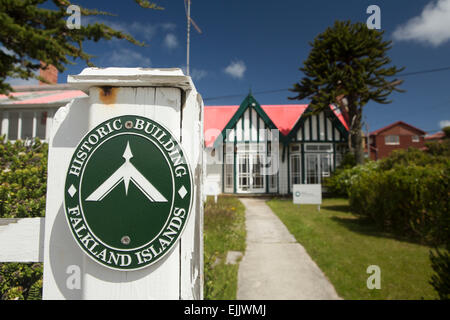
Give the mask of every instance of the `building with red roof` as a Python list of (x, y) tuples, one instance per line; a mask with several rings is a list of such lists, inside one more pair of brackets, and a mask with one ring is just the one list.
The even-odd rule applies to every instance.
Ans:
[(15, 92), (11, 93), (9, 97), (5, 95), (0, 95), (0, 122), (1, 126), (0, 133), (5, 136), (9, 141), (20, 140), (33, 139), (37, 137), (44, 141), (48, 141), (52, 124), (52, 120), (57, 109), (65, 105), (72, 100), (76, 98), (86, 97), (87, 95), (79, 90), (75, 90), (67, 85), (61, 84), (49, 85), (41, 84), (43, 85), (25, 86), (18, 86), (14, 87)]
[(423, 148), (425, 140), (425, 132), (422, 130), (402, 121), (398, 121), (374, 131), (369, 134), (370, 156), (371, 160), (377, 160), (388, 156), (392, 151), (402, 149), (408, 149), (409, 147), (418, 148)]
[(340, 111), (333, 105), (319, 113), (313, 113), (306, 104), (270, 105), (261, 105), (250, 93), (239, 106), (204, 106), (204, 132), (207, 169), (206, 182), (207, 188), (221, 191), (225, 193), (259, 194), (263, 193), (286, 194), (291, 193), (293, 184), (312, 184), (321, 183), (323, 177), (327, 177), (339, 164), (346, 149), (348, 138), (348, 125)]
[(430, 135), (426, 135), (424, 139), (426, 143), (427, 142), (442, 142), (445, 138), (446, 137), (444, 132), (442, 131), (440, 131)]

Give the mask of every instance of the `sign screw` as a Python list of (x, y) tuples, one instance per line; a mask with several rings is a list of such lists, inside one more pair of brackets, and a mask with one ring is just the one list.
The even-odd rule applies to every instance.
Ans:
[(129, 236), (123, 236), (121, 239), (121, 243), (125, 245), (126, 245), (130, 244), (131, 240)]
[(131, 129), (133, 126), (133, 122), (131, 121), (127, 121), (125, 122), (125, 126), (127, 129)]

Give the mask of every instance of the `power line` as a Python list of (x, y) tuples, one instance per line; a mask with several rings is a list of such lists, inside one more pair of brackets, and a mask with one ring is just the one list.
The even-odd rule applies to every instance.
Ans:
[(434, 69), (425, 70), (413, 72), (400, 74), (396, 75), (397, 76), (403, 77), (406, 76), (416, 75), (420, 74), (431, 73), (443, 71), (450, 70), (450, 66), (446, 67)]
[[(203, 99), (204, 101), (221, 99), (228, 98), (232, 98), (241, 97), (246, 95), (246, 93), (242, 93), (240, 94), (234, 94), (230, 95), (220, 96), (205, 98)], [(288, 89), (276, 89), (274, 90), (267, 90), (263, 91), (253, 92), (255, 94), (264, 94), (282, 92), (290, 90)]]
[[(450, 66), (446, 67), (439, 68), (424, 70), (406, 73), (395, 75), (398, 77), (402, 77), (416, 75), (430, 73), (439, 72), (443, 71), (450, 70)], [(233, 98), (241, 97), (247, 95), (244, 93), (240, 93), (242, 94), (233, 94), (229, 95), (212, 97), (205, 98), (202, 100), (207, 101), (216, 100), (220, 99)], [(266, 91), (253, 92), (256, 94), (266, 94), (282, 92), (291, 90), (289, 89), (291, 88), (283, 88), (285, 89), (265, 90)]]

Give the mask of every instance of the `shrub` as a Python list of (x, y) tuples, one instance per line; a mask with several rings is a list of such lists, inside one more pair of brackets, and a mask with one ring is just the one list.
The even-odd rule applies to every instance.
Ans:
[(434, 156), (437, 156), (439, 160), (447, 159), (448, 160), (450, 156), (450, 139), (446, 139), (442, 141), (429, 142), (425, 143), (425, 147), (427, 148), (427, 153)]
[(430, 258), (433, 270), (436, 272), (431, 278), (430, 284), (431, 284), (438, 294), (441, 300), (450, 300), (450, 255), (448, 250), (442, 251), (438, 249), (433, 250), (435, 251), (430, 251)]
[(442, 165), (450, 162), (450, 146), (445, 143), (431, 142), (433, 143), (427, 143), (427, 149), (425, 152), (415, 148), (410, 148), (406, 150), (396, 150), (391, 153), (390, 156), (383, 159), (379, 161), (381, 170), (388, 170), (394, 168), (394, 166), (405, 166), (414, 165), (418, 166), (435, 165)]
[(400, 235), (417, 239), (424, 243), (437, 244), (443, 244), (448, 234), (449, 222), (448, 208), (449, 204), (449, 178), (450, 166), (443, 167), (437, 166), (417, 166), (413, 165), (407, 166), (396, 165), (390, 170), (382, 170), (362, 171), (357, 178), (354, 178), (349, 189), (349, 199), (352, 210), (356, 213), (369, 217), (384, 229)]
[(5, 263), (0, 265), (0, 292), (2, 300), (34, 300), (41, 299), (42, 283), (42, 263)]
[(328, 192), (335, 196), (342, 197), (348, 197), (350, 187), (355, 180), (361, 175), (366, 173), (370, 171), (378, 170), (378, 162), (370, 161), (363, 165), (359, 165), (354, 167), (348, 168), (339, 168), (334, 172), (332, 176), (324, 180), (324, 185), (327, 189), (327, 193)]
[(0, 218), (40, 217), (44, 216), (45, 212), (46, 181), (47, 177), (47, 159), (48, 145), (37, 139), (29, 144), (22, 141), (10, 142), (4, 142), (4, 137), (0, 137)]
[[(13, 143), (5, 141), (4, 137), (0, 137), (0, 218), (43, 217), (45, 213), (46, 181), (47, 177), (47, 159), (48, 145), (37, 139), (33, 141), (17, 141)], [(42, 288), (42, 263), (0, 263), (0, 299), (40, 299)]]
[(335, 195), (349, 197), (351, 209), (357, 214), (368, 217), (385, 230), (391, 231), (399, 235), (417, 239), (425, 243), (434, 244), (442, 244), (449, 235), (449, 185), (450, 159), (446, 148), (439, 143), (440, 147), (426, 152), (416, 149), (402, 150), (394, 152), (388, 157), (377, 162), (371, 161), (365, 164), (346, 169), (338, 169), (325, 183), (326, 189)]
[(445, 135), (445, 138), (450, 138), (450, 126), (447, 126), (442, 129)]

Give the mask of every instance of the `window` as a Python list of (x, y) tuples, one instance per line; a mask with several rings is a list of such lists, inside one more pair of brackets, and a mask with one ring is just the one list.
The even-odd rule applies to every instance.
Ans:
[(34, 113), (32, 112), (22, 112), (21, 114), (22, 120), (22, 124), (21, 139), (29, 139), (33, 138), (33, 123)]
[(328, 177), (331, 175), (333, 160), (333, 153), (308, 153), (305, 155), (306, 183), (309, 184), (314, 184), (321, 183), (323, 177)]
[(316, 184), (320, 183), (320, 172), (319, 159), (318, 154), (307, 154), (305, 155), (306, 163), (306, 183), (309, 184)]
[(253, 157), (252, 162), (252, 172), (253, 184), (252, 188), (259, 189), (264, 187), (264, 177), (262, 174), (262, 165), (260, 159), (260, 155), (255, 154), (251, 157)]
[(306, 145), (305, 148), (306, 151), (318, 151), (319, 148), (318, 145)]
[(291, 152), (299, 152), (300, 150), (300, 146), (298, 145), (292, 145), (291, 148)]
[(18, 134), (19, 117), (19, 113), (17, 112), (9, 112), (8, 131), (8, 139), (11, 140), (15, 140), (19, 139)]
[(47, 111), (21, 110), (23, 111), (0, 111), (1, 127), (1, 131), (3, 134), (7, 134), (7, 139), (12, 141), (20, 139), (22, 140), (31, 139), (38, 137), (42, 140), (46, 140), (47, 122), (47, 118), (48, 114)]
[(327, 144), (325, 145), (319, 145), (319, 151), (327, 151), (332, 152), (332, 145)]
[(290, 172), (291, 178), (291, 187), (295, 184), (301, 184), (301, 155), (299, 154), (292, 154), (290, 158), (291, 166), (291, 174)]
[(321, 171), (322, 177), (329, 177), (331, 173), (331, 159), (332, 155), (330, 154), (320, 154), (320, 159)]
[(398, 145), (400, 144), (399, 140), (399, 136), (397, 135), (388, 135), (386, 136), (385, 137), (385, 144), (388, 145)]
[(305, 151), (310, 152), (332, 152), (333, 150), (332, 144), (306, 144), (305, 147)]
[(231, 192), (229, 191), (233, 189), (234, 179), (233, 181), (234, 175), (234, 163), (233, 154), (227, 154), (225, 158), (224, 170), (225, 175), (224, 180), (225, 178), (225, 188), (227, 192)]
[(419, 142), (420, 140), (418, 135), (413, 135), (412, 138), (412, 142)]
[(250, 186), (250, 162), (249, 155), (247, 154), (239, 154), (238, 157), (239, 164), (238, 167), (239, 172), (238, 175), (239, 176), (238, 180), (239, 184), (239, 188), (246, 192)]

